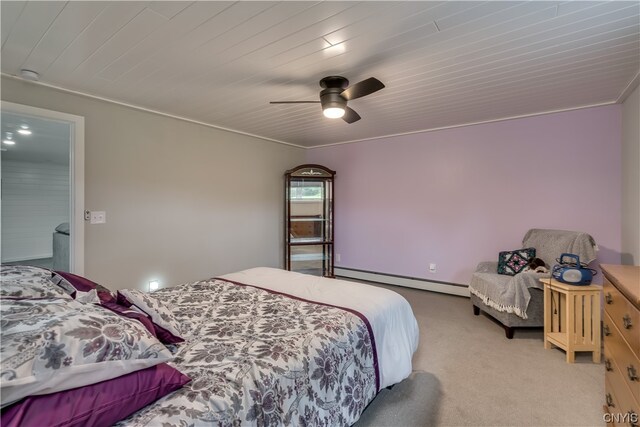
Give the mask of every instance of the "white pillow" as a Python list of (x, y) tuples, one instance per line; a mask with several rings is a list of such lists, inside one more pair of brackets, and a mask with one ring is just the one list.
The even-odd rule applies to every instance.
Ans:
[(170, 305), (154, 297), (150, 294), (138, 290), (130, 289), (118, 290), (118, 303), (125, 305), (123, 298), (135, 309), (150, 317), (153, 322), (170, 332), (176, 336), (182, 336), (180, 329), (180, 324), (172, 313)]
[(82, 303), (89, 304), (87, 303), (100, 304), (101, 302), (96, 289), (93, 289), (87, 292), (77, 291), (76, 292), (76, 296), (75, 300)]
[(96, 383), (149, 367), (173, 359), (170, 351), (154, 337), (138, 322), (118, 315), (99, 306), (66, 299), (23, 299), (19, 300), (3, 300), (0, 309), (0, 320), (2, 329), (0, 335), (0, 391), (3, 407), (29, 395), (47, 394)]
[(19, 265), (0, 265), (0, 298), (5, 299), (46, 298), (62, 298), (71, 299), (70, 294), (52, 280), (52, 271), (38, 267)]

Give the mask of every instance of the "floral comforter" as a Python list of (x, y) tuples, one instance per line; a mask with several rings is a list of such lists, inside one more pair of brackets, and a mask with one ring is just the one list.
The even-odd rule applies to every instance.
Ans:
[(173, 314), (181, 323), (182, 334), (186, 341), (174, 349), (176, 358), (171, 364), (193, 379), (183, 388), (147, 407), (121, 422), (120, 426), (258, 425), (334, 426), (353, 424), (378, 391), (377, 357), (370, 325), (364, 316), (349, 310), (311, 302), (262, 289), (217, 279), (213, 279), (156, 291), (153, 296), (170, 306)]

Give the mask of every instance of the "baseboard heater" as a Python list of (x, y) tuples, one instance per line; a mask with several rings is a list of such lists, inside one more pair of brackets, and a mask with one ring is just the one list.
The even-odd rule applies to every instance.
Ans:
[(350, 278), (355, 279), (379, 283), (413, 288), (442, 293), (460, 296), (469, 297), (468, 285), (464, 285), (438, 281), (433, 281), (412, 277), (381, 273), (342, 267), (334, 267), (334, 273), (336, 277)]

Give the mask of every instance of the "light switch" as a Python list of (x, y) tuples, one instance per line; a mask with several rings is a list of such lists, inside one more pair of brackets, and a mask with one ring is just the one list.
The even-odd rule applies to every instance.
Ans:
[(101, 224), (106, 223), (106, 212), (104, 211), (91, 211), (90, 214), (90, 224)]

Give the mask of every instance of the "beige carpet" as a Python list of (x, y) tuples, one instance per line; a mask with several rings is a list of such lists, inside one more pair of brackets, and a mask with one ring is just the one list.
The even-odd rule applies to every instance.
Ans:
[(484, 315), (473, 316), (470, 299), (399, 287), (387, 287), (401, 294), (411, 303), (420, 327), (420, 345), (413, 359), (413, 375), (390, 390), (383, 390), (369, 406), (355, 426), (359, 427), (384, 426), (603, 426), (602, 409), (604, 398), (604, 366), (591, 363), (591, 353), (578, 353), (575, 364), (566, 364), (564, 351), (557, 349), (547, 350), (543, 349), (542, 330), (516, 330), (513, 341), (506, 339), (502, 328)]

